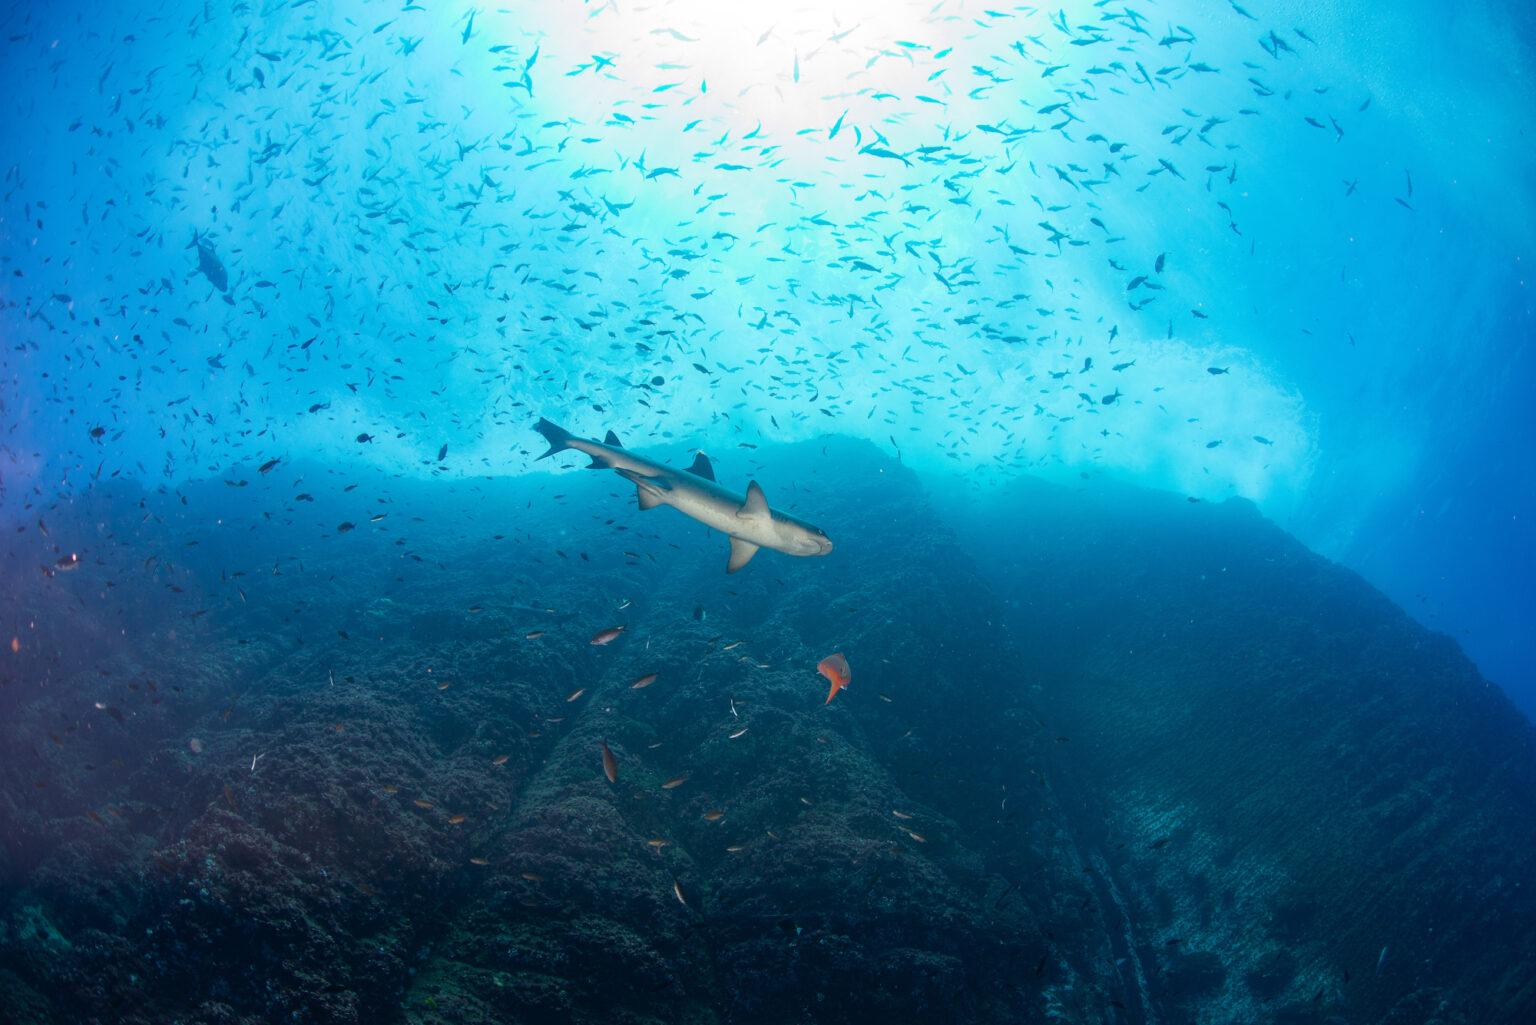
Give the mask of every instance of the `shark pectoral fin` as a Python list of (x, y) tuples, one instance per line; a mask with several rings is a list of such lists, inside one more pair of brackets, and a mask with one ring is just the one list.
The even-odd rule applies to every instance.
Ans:
[(687, 471), (712, 482), (716, 480), (711, 461), (705, 453), (699, 452)]
[(760, 546), (748, 541), (733, 536), (730, 540), (731, 546), (727, 569), (727, 574), (733, 574), (746, 565), (758, 551)]
[(761, 488), (756, 481), (751, 481), (748, 486), (745, 501), (735, 514), (740, 518), (748, 518), (752, 519), (767, 518), (771, 516), (766, 498)]

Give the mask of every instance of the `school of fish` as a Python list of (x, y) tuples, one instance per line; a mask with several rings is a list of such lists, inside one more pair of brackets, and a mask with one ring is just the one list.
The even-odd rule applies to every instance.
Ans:
[[(1285, 463), (1290, 425), (1241, 412), (1213, 435), (1198, 404), (1169, 409), (1162, 392), (1214, 396), (1250, 372), (1241, 361), (1185, 359), (1192, 344), (1220, 340), (1212, 300), (1145, 223), (1106, 214), (1146, 196), (1210, 225), (1209, 244), (1251, 254), (1243, 122), (1282, 120), (1301, 145), (1343, 147), (1372, 102), (1308, 78), (1307, 57), (1320, 44), (1300, 27), (1267, 23), (1233, 0), (1193, 12), (1248, 33), (1244, 51), (1206, 53), (1198, 28), (1170, 23), (1151, 5), (1101, 2), (1048, 9), (924, 3), (890, 24), (825, 15), (792, 25), (755, 11), (730, 36), (750, 60), (710, 45), (725, 30), (695, 9), (588, 4), (579, 18), (553, 25), (536, 5), (329, 5), (299, 1), (262, 13), (200, 6), (108, 39), (83, 22), (55, 57), (56, 33), (13, 22), (5, 52), (54, 79), (83, 84), (77, 115), (48, 138), (76, 176), (9, 158), (0, 179), (0, 203), (31, 244), (0, 253), (6, 378), (33, 381), (34, 416), (6, 418), (0, 500), (23, 502), (45, 539), (47, 509), (100, 480), (125, 475), (172, 487), (211, 472), (232, 488), (281, 487), (284, 516), (340, 484), (285, 477), (293, 450), (321, 450), (429, 474), (520, 472), (533, 466), (528, 427), (542, 415), (612, 423), (640, 447), (703, 434), (729, 439), (742, 463), (760, 443), (846, 431), (909, 450), (1007, 475), (1066, 458), (1111, 460), (1135, 408), (1224, 477), (1232, 459)], [(755, 483), (741, 497), (717, 486), (707, 457), (686, 475), (550, 426), (551, 449), (579, 448), (635, 483), (642, 508), (668, 503), (730, 535), (732, 573), (763, 547), (806, 556), (832, 551), (821, 530), (771, 508)], [(1412, 173), (1395, 168), (1330, 185), (1363, 202), (1415, 212)], [(827, 707), (852, 680), (847, 657), (806, 652), (807, 699), (820, 672)], [(599, 742), (592, 776), (623, 787), (645, 756)], [(167, 66), (154, 40), (189, 33), (217, 41), (190, 64)], [(1215, 76), (1229, 83), (1224, 105), (1192, 107), (1180, 98), (1187, 83)], [(356, 515), (324, 526), (338, 543), (388, 516), (359, 496)], [(77, 571), (83, 557), (57, 548), (38, 564), (44, 576)], [(638, 643), (621, 624), (586, 635), (594, 648)], [(528, 630), (529, 644), (571, 639), (570, 629)], [(39, 422), (70, 441), (40, 454)], [(749, 729), (732, 702), (729, 740)], [(472, 86), (439, 92), (434, 76)]]

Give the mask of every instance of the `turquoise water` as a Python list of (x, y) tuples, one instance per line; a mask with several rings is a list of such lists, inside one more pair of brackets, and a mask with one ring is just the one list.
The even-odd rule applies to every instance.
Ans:
[[(1022, 475), (1104, 475), (1210, 499), (1246, 496), (1317, 549), (1360, 570), (1433, 626), (1458, 636), (1489, 673), (1531, 705), (1530, 575), (1501, 572), (1532, 557), (1529, 270), (1532, 229), (1530, 14), (1518, 5), (1084, 5), (1059, 9), (951, 4), (804, 4), (747, 13), (714, 3), (540, 5), (271, 3), (166, 5), (128, 14), (113, 5), (13, 5), (6, 16), (5, 345), (7, 509), (33, 489), (69, 495), (101, 473), (171, 484), (286, 455), (452, 476), (525, 472), (538, 414), (578, 431), (717, 449), (838, 432), (871, 439), (915, 466), (985, 490)], [(196, 238), (220, 271), (200, 273)]]
[[(1138, 626), (1100, 651), (1086, 639), (1111, 619), (1208, 617), (1221, 646), (1186, 665), (1242, 681), (1249, 668), (1284, 666), (1287, 656), (1351, 700), (1313, 706), (1308, 684), (1254, 668), (1290, 715), (1383, 716), (1366, 681), (1392, 671), (1439, 697), (1383, 699), (1406, 723), (1465, 713), (1493, 751), (1529, 751), (1520, 716), (1536, 710), (1535, 19), (1524, 4), (1164, 3), (11, 3), (0, 13), (0, 519), (5, 525), (6, 707), (15, 714), (9, 810), (49, 818), (124, 807), (127, 797), (74, 780), (81, 759), (149, 772), (135, 800), (179, 808), (175, 824), (135, 822), (144, 858), (196, 833), (189, 807), (248, 817), (253, 798), (210, 770), (194, 799), (163, 761), (274, 703), (220, 752), (231, 765), (281, 747), (282, 710), (384, 719), (417, 701), (358, 669), (330, 705), (282, 705), (296, 672), (334, 688), (354, 637), (424, 673), (438, 649), (470, 670), (478, 620), (509, 636), (579, 632), (575, 652), (534, 665), (495, 649), (497, 672), (619, 695), (645, 662), (602, 662), (607, 652), (651, 643), (641, 627), (587, 652), (585, 637), (647, 607), (652, 627), (718, 645), (756, 640), (762, 665), (815, 664), (852, 638), (854, 680), (838, 703), (860, 700), (859, 680), (893, 659), (873, 639), (939, 646), (907, 650), (922, 666), (965, 658), (936, 638), (996, 647), (994, 677), (1005, 698), (1047, 702), (1018, 720), (1150, 737), (1084, 706), (1050, 703), (1161, 633)], [(1104, 948), (1009, 950), (1061, 985), (1033, 1014), (1080, 1018), (1071, 988), (1034, 958), (1069, 963), (1108, 1020), (1251, 1020), (1290, 999), (1319, 1020), (1347, 1012), (1342, 969), (1280, 969), (1238, 933), (1204, 938), (1253, 957), (1157, 966), (1161, 901), (1138, 875), (1116, 875), (1114, 829), (1180, 836), (1106, 766), (1110, 749), (1156, 776), (1144, 751), (1106, 748), (1062, 773), (1063, 850), (1032, 849), (1039, 865), (1103, 865), (1102, 881), (1079, 896), (1099, 914)], [(541, 463), (540, 417), (579, 437), (683, 471), (701, 452), (730, 500), (768, 504), (830, 538), (829, 552), (795, 552), (790, 534), (754, 541), (727, 577), (728, 541), (676, 512), (635, 510), (636, 484), (562, 452)], [(68, 828), (17, 826), (9, 933), (40, 945), (149, 913), (39, 910), (39, 869), (68, 847)], [(1417, 974), (1362, 935), (1349, 977), (1380, 986), (1369, 1021), (1496, 983)], [(133, 1013), (216, 1016), (203, 997), (258, 1021), (346, 1014), (199, 991), (199, 1002), (148, 1002)], [(1379, 590), (1408, 616), (1373, 619), (1377, 596), (1320, 582), (1309, 604), (1268, 574), (1327, 563)], [(978, 772), (907, 752), (898, 730), (857, 735), (893, 774)], [(1369, 828), (1380, 849), (1417, 787), (1394, 776), (1370, 826), (1340, 818), (1337, 837)], [(182, 717), (162, 707), (168, 660), (200, 684)], [(734, 1004), (739, 1021), (816, 1014), (813, 1002)], [(1081, 495), (1082, 508), (1032, 520), (1039, 495)], [(535, 743), (510, 763), (531, 780), (555, 755)], [(7, 972), (36, 992), (54, 986), (13, 951)], [(1525, 780), (1524, 753), (1466, 778)], [(686, 504), (697, 477), (665, 477), (660, 504)], [(434, 744), (457, 749), (469, 726), (421, 725)], [(1248, 595), (1262, 606), (1234, 633), (1221, 613)], [(1429, 730), (1422, 778), (1435, 782), (1444, 737)], [(752, 910), (791, 935), (808, 911)], [(1500, 844), (1524, 835), (1526, 804), (1514, 801)], [(513, 714), (503, 705), (462, 706), (466, 721)], [(1494, 1015), (1532, 1005), (1517, 983)], [(1280, 640), (1356, 622), (1330, 641)]]

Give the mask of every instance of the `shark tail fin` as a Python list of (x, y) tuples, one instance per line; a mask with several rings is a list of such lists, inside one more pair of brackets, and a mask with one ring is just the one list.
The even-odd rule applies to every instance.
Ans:
[(568, 432), (546, 419), (541, 418), (534, 428), (544, 437), (551, 447), (537, 459), (544, 459), (568, 448), (574, 436)]

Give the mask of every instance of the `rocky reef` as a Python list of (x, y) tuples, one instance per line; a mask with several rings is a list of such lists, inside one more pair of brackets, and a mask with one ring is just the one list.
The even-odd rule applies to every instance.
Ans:
[(1074, 828), (1094, 849), (1093, 864), (1122, 920), (1148, 1005), (1162, 1021), (1520, 1022), (1536, 1013), (1536, 732), (1500, 691), (1483, 679), (1450, 639), (1428, 632), (1355, 575), (1312, 553), (1239, 500), (1214, 506), (1117, 486), (1060, 487), (1024, 481), (961, 531), (979, 545), (998, 518), (1012, 525), (1006, 543), (992, 545), (982, 569), (1006, 608), (1021, 675), (1042, 714), (1058, 728)]
[[(617, 477), (571, 470), (548, 479), (414, 481), (301, 467), (144, 494), (121, 482), (45, 510), (6, 541), (0, 613), (19, 646), (0, 665), (0, 1018), (8, 1022), (244, 1023), (843, 1022), (1515, 1022), (1536, 1013), (1532, 730), (1453, 647), (1241, 506), (1192, 506), (1166, 496), (1031, 484), (963, 518), (936, 513), (915, 477), (868, 446), (835, 440), (721, 461), (722, 477), (757, 476), (776, 507), (813, 518), (838, 541), (833, 558), (800, 561), (769, 553), (727, 577), (725, 541), (667, 510), (640, 513)], [(853, 665), (853, 685), (829, 703), (815, 663), (837, 650)]]

